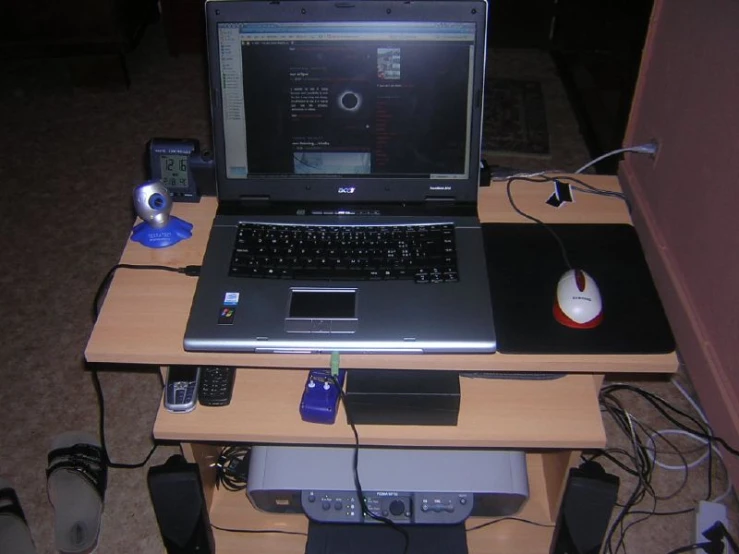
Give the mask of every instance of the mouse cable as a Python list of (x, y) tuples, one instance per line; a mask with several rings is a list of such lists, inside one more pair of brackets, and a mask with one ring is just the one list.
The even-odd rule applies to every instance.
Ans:
[(409, 546), (409, 535), (407, 531), (388, 518), (375, 514), (367, 507), (362, 486), (361, 486), (358, 469), (358, 459), (360, 447), (359, 438), (356, 426), (351, 415), (349, 406), (344, 392), (338, 379), (335, 375), (331, 375), (330, 377), (337, 388), (341, 402), (344, 407), (348, 423), (354, 436), (354, 447), (352, 467), (355, 488), (359, 501), (361, 511), (373, 519), (386, 525), (402, 535), (404, 541), (403, 554), (407, 554)]
[[(98, 403), (99, 417), (99, 436), (104, 459), (108, 467), (115, 469), (136, 469), (145, 466), (150, 460), (158, 445), (154, 444), (149, 452), (141, 462), (133, 463), (121, 463), (112, 461), (109, 455), (105, 438), (105, 400), (97, 369), (91, 367), (91, 376)], [(114, 266), (109, 270), (100, 284), (94, 297), (93, 310), (93, 321), (97, 321), (99, 315), (101, 303), (109, 287), (115, 273), (119, 269), (152, 270), (159, 270), (180, 273), (191, 276), (199, 276), (200, 266), (192, 265), (178, 268), (158, 265), (139, 265), (120, 263)]]
[(506, 193), (511, 207), (520, 215), (544, 227), (553, 237), (559, 246), (565, 264), (569, 270), (574, 269), (570, 262), (569, 257), (564, 244), (562, 240), (552, 227), (543, 221), (525, 212), (518, 207), (513, 199), (512, 190), (512, 186), (513, 182), (518, 180), (532, 182), (546, 182), (543, 180), (524, 178), (510, 178), (506, 184)]

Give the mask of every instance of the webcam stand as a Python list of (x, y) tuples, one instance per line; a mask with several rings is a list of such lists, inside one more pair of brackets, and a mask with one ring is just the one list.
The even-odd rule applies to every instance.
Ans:
[(150, 248), (162, 248), (171, 246), (183, 240), (189, 239), (192, 235), (193, 224), (171, 215), (163, 227), (154, 227), (147, 222), (142, 222), (133, 227), (131, 239), (138, 242)]

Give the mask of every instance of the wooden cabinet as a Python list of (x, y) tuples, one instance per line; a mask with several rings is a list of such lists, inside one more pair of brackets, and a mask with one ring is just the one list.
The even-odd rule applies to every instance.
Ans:
[[(358, 428), (360, 444), (399, 447), (496, 448), (524, 450), (527, 456), (530, 497), (519, 516), (544, 525), (539, 527), (512, 520), (498, 522), (467, 533), (469, 548), (472, 554), (548, 553), (569, 468), (577, 463), (580, 449), (604, 447), (605, 435), (597, 397), (604, 374), (621, 372), (672, 373), (678, 369), (676, 354), (642, 355), (522, 355), (498, 353), (474, 355), (377, 355), (343, 354), (340, 361), (344, 369), (369, 368), (515, 372), (558, 372), (564, 377), (542, 380), (461, 378), (461, 404), (457, 426), (395, 426), (363, 425)], [(212, 524), (229, 529), (278, 529), (305, 532), (308, 520), (302, 515), (278, 515), (255, 511), (243, 492), (236, 493), (214, 488), (214, 464), (223, 444), (301, 444), (353, 446), (354, 438), (342, 409), (334, 426), (304, 423), (299, 416), (299, 403), (309, 368), (329, 368), (329, 355), (293, 354), (256, 354), (184, 352), (183, 338), (196, 280), (176, 273), (121, 270), (114, 277), (85, 352), (87, 362), (114, 364), (152, 364), (163, 367), (171, 364), (230, 365), (238, 368), (232, 402), (228, 407), (211, 408), (200, 406), (190, 414), (172, 414), (160, 408), (153, 430), (156, 439), (180, 442), (187, 459), (199, 463)], [(129, 241), (120, 262), (179, 267), (201, 263), (216, 207), (215, 199), (205, 197), (197, 204), (175, 204), (174, 214), (194, 224), (193, 237), (169, 249), (153, 250)], [(623, 204), (603, 196), (583, 195), (566, 209), (546, 210), (545, 219), (551, 223), (626, 223), (631, 220)], [(305, 536), (216, 531), (218, 554), (249, 552), (296, 554), (304, 552)], [(522, 222), (523, 218), (511, 208), (503, 185), (480, 188), (479, 216), (484, 222)], [(516, 203), (523, 211), (542, 217), (551, 188), (536, 182), (519, 182), (516, 189)], [(587, 176), (589, 185), (614, 191), (621, 190), (615, 177)], [(468, 529), (492, 520), (470, 517)]]

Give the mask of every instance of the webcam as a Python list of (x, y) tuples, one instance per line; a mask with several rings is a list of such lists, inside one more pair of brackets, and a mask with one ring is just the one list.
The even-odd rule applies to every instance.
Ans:
[(172, 206), (172, 199), (166, 187), (159, 181), (149, 181), (135, 188), (133, 194), (134, 209), (138, 217), (149, 224), (152, 228), (159, 229), (167, 225)]
[(160, 180), (152, 180), (135, 187), (133, 194), (133, 201), (135, 213), (142, 221), (133, 228), (131, 239), (151, 248), (164, 248), (175, 244), (192, 236), (192, 224), (170, 214), (172, 207), (172, 199), (168, 190)]

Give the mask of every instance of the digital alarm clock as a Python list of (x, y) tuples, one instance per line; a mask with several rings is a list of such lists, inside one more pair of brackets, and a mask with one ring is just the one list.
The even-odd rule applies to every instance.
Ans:
[(214, 180), (213, 174), (214, 162), (207, 152), (201, 154), (199, 142), (195, 139), (152, 138), (148, 144), (149, 180), (159, 180), (166, 187), (171, 196), (173, 201), (198, 202), (201, 195), (214, 194), (210, 190)]

